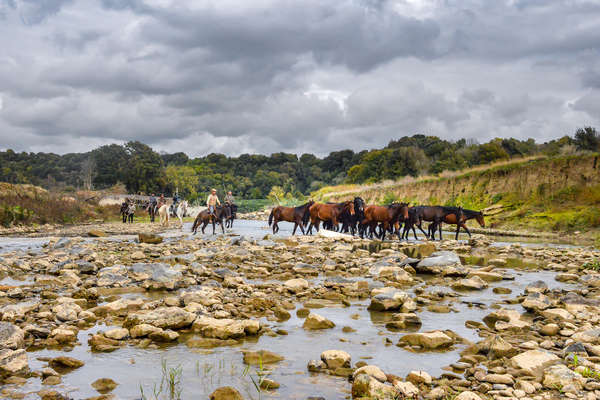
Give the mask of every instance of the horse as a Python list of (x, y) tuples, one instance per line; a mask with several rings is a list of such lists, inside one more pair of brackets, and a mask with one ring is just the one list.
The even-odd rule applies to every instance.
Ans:
[(230, 206), (231, 213), (230, 217), (227, 218), (225, 222), (225, 227), (228, 228), (232, 228), (234, 219), (236, 219), (238, 207), (236, 204), (231, 203), (227, 204)]
[(122, 203), (120, 209), (120, 214), (122, 217), (122, 222), (125, 223), (127, 222), (128, 215), (128, 211), (129, 205), (128, 201), (126, 201)]
[[(466, 226), (466, 221), (472, 219), (476, 219), (481, 227), (485, 227), (485, 223), (483, 213), (480, 211), (471, 210), (467, 209), (463, 209), (460, 207), (443, 207), (447, 210), (454, 211), (454, 213), (450, 213), (446, 215), (444, 219), (439, 223), (441, 232), (441, 224), (444, 223), (450, 224), (457, 225), (457, 229), (455, 235), (455, 239), (457, 241), (461, 226), (466, 232), (470, 238), (471, 236), (470, 232)], [(436, 226), (430, 226), (431, 232), (435, 232)]]
[(215, 208), (214, 215), (209, 213), (208, 209), (201, 211), (197, 216), (193, 224), (192, 229), (193, 234), (196, 234), (197, 230), (202, 223), (203, 225), (201, 229), (203, 234), (206, 227), (209, 223), (212, 223), (213, 231), (213, 236), (215, 233), (215, 221), (221, 225), (223, 235), (225, 233), (224, 229), (224, 225), (223, 218), (228, 219), (231, 214), (231, 207), (228, 205), (223, 205), (221, 206), (216, 206)]
[[(375, 231), (378, 224), (383, 223), (383, 228), (381, 234), (381, 240), (385, 240), (385, 234), (389, 227), (402, 219), (402, 222), (408, 218), (408, 203), (392, 203), (391, 205), (385, 206), (369, 206), (364, 210), (365, 217), (362, 222), (362, 223), (370, 228), (370, 235), (372, 236)], [(398, 232), (398, 237), (400, 240), (400, 236)], [(362, 233), (360, 238), (363, 238)]]
[(180, 225), (183, 230), (183, 218), (186, 214), (188, 209), (188, 203), (186, 200), (182, 200), (184, 201), (180, 202), (177, 208), (176, 213), (177, 218), (180, 220)]
[(155, 217), (158, 211), (158, 206), (157, 202), (152, 202), (152, 204), (150, 201), (146, 202), (145, 207), (148, 212), (150, 218), (150, 222), (154, 222), (155, 221)]
[(424, 231), (422, 227), (422, 222), (419, 217), (419, 206), (416, 207), (410, 207), (408, 211), (408, 218), (405, 222), (403, 231), (402, 236), (403, 239), (408, 240), (410, 229), (412, 229), (415, 240), (419, 240), (416, 234), (415, 226), (417, 226), (425, 236), (427, 239), (430, 235)]
[(292, 235), (294, 235), (298, 226), (299, 226), (304, 236), (305, 232), (304, 228), (309, 219), (310, 215), (309, 209), (315, 202), (311, 200), (303, 205), (296, 207), (290, 207), (278, 206), (272, 209), (268, 221), (268, 225), (273, 227), (273, 234), (277, 233), (279, 230), (278, 224), (280, 221), (293, 222), (294, 224)]
[(331, 220), (332, 226), (337, 227), (339, 217), (344, 211), (348, 211), (351, 216), (355, 214), (353, 201), (347, 201), (339, 204), (328, 204), (316, 203), (309, 207), (310, 223), (308, 230), (309, 234), (312, 234), (312, 227), (314, 226), (318, 233), (320, 222)]
[[(364, 200), (360, 197), (355, 197), (353, 201), (354, 207), (354, 215), (351, 215), (348, 210), (344, 210), (340, 215), (339, 219), (342, 223), (341, 232), (348, 233), (355, 235), (357, 228), (357, 224), (364, 219), (364, 212), (365, 204)], [(322, 226), (325, 227), (325, 222)]]
[[(453, 221), (460, 221), (465, 217), (462, 214), (462, 208), (438, 206), (417, 206), (417, 217), (420, 225), (422, 221), (432, 222), (428, 230), (428, 237), (435, 241), (435, 230), (439, 228), (439, 235), (441, 241), (442, 239), (442, 228), (441, 224), (448, 216), (452, 214), (458, 218)], [(449, 218), (448, 223), (452, 223), (452, 218)]]
[(164, 226), (168, 226), (170, 217), (169, 212), (169, 206), (166, 204), (164, 204), (159, 207), (158, 212), (160, 223), (160, 224)]

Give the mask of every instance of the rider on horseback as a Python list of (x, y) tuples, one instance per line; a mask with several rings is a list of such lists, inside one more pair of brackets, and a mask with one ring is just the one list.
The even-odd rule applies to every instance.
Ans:
[(211, 189), (211, 193), (208, 197), (206, 202), (208, 209), (210, 215), (214, 217), (215, 215), (215, 208), (217, 205), (221, 205), (219, 198), (218, 198), (216, 189), (212, 188), (214, 189)]
[(224, 200), (225, 204), (231, 205), (234, 204), (234, 198), (231, 191), (228, 191), (226, 196)]
[(148, 207), (147, 209), (149, 213), (151, 222), (154, 222), (156, 213), (158, 208), (158, 205), (157, 200), (154, 193), (152, 193), (149, 199), (148, 203)]

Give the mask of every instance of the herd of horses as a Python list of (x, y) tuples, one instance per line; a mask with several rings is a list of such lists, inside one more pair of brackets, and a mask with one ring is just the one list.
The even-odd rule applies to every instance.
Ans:
[[(362, 198), (357, 197), (352, 200), (339, 203), (317, 203), (312, 200), (298, 207), (289, 207), (279, 206), (274, 208), (269, 215), (268, 223), (272, 228), (274, 234), (279, 231), (278, 223), (282, 221), (290, 222), (294, 224), (292, 235), (296, 233), (298, 226), (303, 234), (312, 234), (313, 227), (318, 231), (322, 222), (324, 228), (354, 235), (358, 234), (362, 239), (365, 235), (371, 238), (377, 237), (384, 241), (386, 234), (397, 235), (399, 239), (407, 239), (411, 230), (417, 241), (416, 226), (427, 238), (435, 240), (435, 233), (439, 230), (439, 239), (442, 240), (442, 224), (456, 225), (456, 240), (462, 227), (470, 237), (472, 235), (466, 225), (467, 220), (475, 219), (481, 227), (485, 227), (484, 215), (481, 211), (470, 210), (459, 207), (433, 206), (416, 206), (410, 207), (408, 203), (393, 203), (385, 206), (375, 205), (367, 205)], [(430, 222), (426, 233), (423, 227), (423, 222)]]

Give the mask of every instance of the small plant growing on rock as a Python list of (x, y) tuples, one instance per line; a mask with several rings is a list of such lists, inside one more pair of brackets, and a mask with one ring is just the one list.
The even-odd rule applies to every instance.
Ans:
[(593, 260), (595, 261), (590, 261), (583, 264), (582, 269), (592, 270), (596, 271), (600, 271), (600, 260)]

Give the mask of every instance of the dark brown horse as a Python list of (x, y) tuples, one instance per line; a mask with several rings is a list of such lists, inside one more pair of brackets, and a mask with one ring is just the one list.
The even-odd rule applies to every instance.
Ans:
[[(378, 224), (382, 224), (381, 240), (385, 240), (385, 233), (388, 231), (389, 227), (394, 225), (398, 222), (402, 222), (408, 218), (408, 203), (393, 203), (388, 206), (367, 206), (364, 211), (365, 217), (362, 223), (370, 228), (370, 232), (371, 238), (376, 229)], [(400, 235), (398, 232), (398, 236), (400, 239)]]
[(203, 225), (201, 229), (203, 235), (207, 224), (212, 223), (213, 231), (213, 236), (215, 233), (215, 223), (220, 223), (222, 230), (223, 235), (224, 233), (224, 224), (223, 219), (229, 218), (231, 214), (231, 210), (229, 205), (225, 205), (221, 206), (215, 206), (214, 216), (209, 213), (208, 209), (201, 211), (197, 216), (193, 224), (192, 229), (193, 234), (196, 234), (197, 230), (202, 223)]
[[(470, 232), (466, 226), (466, 221), (472, 219), (476, 219), (481, 227), (485, 227), (485, 223), (483, 213), (480, 211), (471, 210), (467, 209), (463, 209), (460, 207), (442, 207), (447, 210), (453, 211), (455, 212), (447, 214), (444, 218), (439, 224), (439, 228), (441, 233), (441, 223), (445, 223), (453, 225), (457, 225), (457, 228), (455, 236), (455, 240), (457, 241), (461, 226), (465, 230), (470, 238), (471, 236)], [(430, 226), (431, 235), (433, 235), (437, 226)]]
[(309, 208), (310, 218), (310, 224), (308, 228), (309, 234), (312, 234), (312, 227), (314, 226), (318, 233), (320, 223), (323, 221), (331, 221), (332, 226), (336, 228), (341, 214), (346, 211), (353, 215), (355, 214), (353, 201), (347, 201), (342, 203), (331, 204), (315, 203)]
[(281, 221), (285, 221), (294, 223), (292, 235), (294, 235), (298, 226), (300, 227), (303, 235), (305, 234), (304, 227), (308, 222), (310, 215), (309, 209), (315, 202), (311, 200), (303, 205), (296, 207), (290, 207), (278, 206), (272, 209), (268, 221), (269, 226), (273, 225), (273, 235), (279, 231), (278, 223)]

